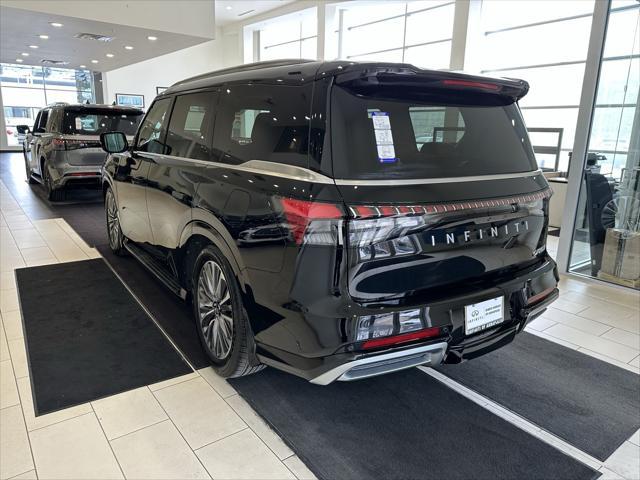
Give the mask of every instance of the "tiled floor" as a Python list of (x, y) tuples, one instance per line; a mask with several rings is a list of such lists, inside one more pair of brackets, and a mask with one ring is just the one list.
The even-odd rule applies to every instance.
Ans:
[[(112, 478), (141, 478), (305, 479), (314, 477), (277, 434), (273, 432), (229, 384), (207, 368), (182, 377), (38, 417), (34, 415), (19, 307), (13, 270), (18, 267), (79, 260), (99, 257), (65, 221), (59, 218), (39, 220), (33, 218), (20, 206), (4, 184), (0, 182), (0, 478), (62, 478), (73, 479)], [(563, 277), (561, 300), (528, 327), (531, 332), (640, 374), (640, 338), (639, 297), (637, 293)], [(637, 433), (606, 462), (594, 464), (609, 478), (640, 478), (640, 439)], [(487, 409), (506, 418), (514, 415), (484, 402)], [(549, 251), (555, 252), (554, 237), (550, 237)]]

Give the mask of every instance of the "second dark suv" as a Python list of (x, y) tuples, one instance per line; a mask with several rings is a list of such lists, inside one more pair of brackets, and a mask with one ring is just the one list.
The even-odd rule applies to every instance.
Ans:
[(24, 149), (26, 177), (30, 184), (39, 181), (44, 185), (49, 200), (62, 200), (66, 188), (70, 186), (100, 186), (101, 168), (106, 156), (100, 147), (99, 137), (102, 132), (120, 131), (133, 138), (141, 118), (144, 112), (136, 108), (90, 104), (77, 104), (57, 103), (40, 110), (35, 120), (33, 130), (26, 133)]
[(203, 346), (222, 376), (239, 376), (269, 365), (321, 384), (367, 377), (415, 366), (467, 360), (506, 344), (558, 296), (556, 267), (546, 250), (549, 186), (537, 166), (517, 102), (529, 90), (525, 81), (479, 77), (420, 69), (404, 64), (281, 61), (249, 65), (192, 78), (172, 86), (153, 102), (130, 147), (124, 134), (103, 134), (102, 145), (110, 154), (103, 171), (106, 214), (111, 249), (117, 253), (130, 252), (178, 295), (190, 301)]

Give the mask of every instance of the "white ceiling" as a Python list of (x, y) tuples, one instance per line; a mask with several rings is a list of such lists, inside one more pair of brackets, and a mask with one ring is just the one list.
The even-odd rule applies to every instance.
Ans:
[[(81, 64), (95, 71), (107, 71), (201, 43), (211, 39), (206, 38), (139, 28), (77, 18), (56, 15), (0, 6), (0, 61), (6, 63), (16, 63), (16, 59), (22, 59), (24, 65), (41, 65), (42, 58), (69, 62), (61, 68), (78, 68)], [(80, 39), (73, 37), (79, 33), (94, 33), (113, 37), (112, 42)], [(50, 22), (62, 23), (63, 27), (57, 28), (51, 26)], [(158, 40), (152, 41), (148, 40), (147, 36), (156, 36)], [(48, 35), (49, 39), (40, 39), (38, 35)], [(133, 46), (133, 50), (124, 49), (126, 45)], [(37, 45), (38, 49), (29, 48), (30, 45)], [(99, 60), (96, 65), (91, 60)], [(21, 56), (26, 52), (30, 56)], [(112, 53), (112, 58), (106, 57)]]
[[(186, 10), (182, 15), (188, 18), (189, 14), (198, 15), (198, 7), (206, 10), (206, 4), (213, 4), (212, 0), (193, 0), (183, 3), (169, 4), (164, 0), (147, 1), (133, 4), (118, 1), (108, 4), (113, 8), (105, 11), (104, 2), (96, 2), (95, 17), (108, 21), (91, 20), (91, 2), (73, 1), (71, 6), (83, 5), (83, 10), (76, 15), (71, 8), (59, 9), (69, 15), (54, 13), (52, 7), (59, 2), (14, 1), (0, 0), (0, 63), (18, 63), (15, 59), (21, 59), (23, 65), (42, 65), (42, 59), (58, 60), (68, 62), (60, 68), (78, 68), (82, 65), (89, 69), (99, 71), (109, 71), (211, 40), (215, 28), (200, 25), (199, 31), (211, 31), (209, 36), (193, 35), (190, 25), (196, 26), (184, 18), (171, 28), (172, 32), (112, 23), (111, 17), (127, 18), (127, 22), (131, 25), (132, 8), (143, 6), (157, 18), (156, 25), (166, 22), (168, 8), (182, 5)], [(226, 26), (264, 13), (292, 2), (294, 0), (217, 0), (215, 4), (215, 23), (217, 27)], [(92, 33), (113, 37), (112, 42), (104, 42), (74, 38), (77, 33)], [(151, 26), (153, 18), (149, 17), (147, 21), (139, 20), (140, 24)], [(50, 26), (51, 21), (63, 24), (61, 28)], [(147, 36), (155, 36), (158, 40), (148, 41)], [(41, 39), (38, 35), (48, 35), (49, 39)], [(37, 45), (39, 49), (30, 49), (29, 45)], [(133, 50), (124, 49), (126, 45), (133, 46)], [(121, 15), (114, 10), (123, 9)], [(191, 3), (193, 8), (187, 8)], [(97, 64), (90, 61), (97, 60)]]
[(293, 2), (295, 0), (260, 0), (256, 1), (252, 0), (215, 0), (215, 14), (217, 26), (225, 26), (234, 22), (242, 21), (260, 14), (262, 14), (274, 9)]

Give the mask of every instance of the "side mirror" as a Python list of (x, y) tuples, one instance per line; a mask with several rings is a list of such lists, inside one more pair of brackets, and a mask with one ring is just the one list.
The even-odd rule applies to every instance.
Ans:
[(26, 134), (30, 132), (30, 129), (28, 125), (18, 125), (17, 124), (16, 129), (19, 134)]
[(100, 134), (100, 142), (102, 149), (108, 153), (121, 153), (129, 149), (128, 141), (125, 134), (122, 132), (114, 131), (116, 132), (108, 132)]

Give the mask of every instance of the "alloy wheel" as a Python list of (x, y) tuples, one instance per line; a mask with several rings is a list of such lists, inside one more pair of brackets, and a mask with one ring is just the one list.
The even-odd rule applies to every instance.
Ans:
[(198, 278), (197, 295), (199, 323), (206, 345), (216, 359), (222, 361), (228, 357), (232, 347), (234, 323), (230, 289), (225, 276), (219, 264), (212, 260), (208, 260), (203, 264)]
[(113, 193), (109, 190), (107, 193), (106, 202), (107, 227), (110, 245), (112, 249), (117, 250), (120, 246), (120, 229), (117, 208)]

